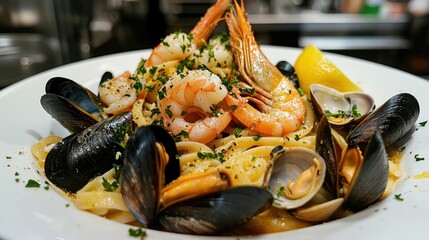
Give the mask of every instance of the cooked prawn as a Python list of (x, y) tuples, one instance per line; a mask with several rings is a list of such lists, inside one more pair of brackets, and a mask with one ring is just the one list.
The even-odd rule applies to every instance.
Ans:
[(214, 29), (222, 18), (223, 15), (229, 4), (230, 0), (218, 0), (215, 4), (209, 8), (205, 14), (191, 31), (189, 34), (183, 33), (184, 32), (173, 33), (167, 36), (159, 45), (155, 47), (145, 64), (146, 67), (155, 66), (165, 62), (176, 60), (181, 60), (189, 58), (193, 58), (196, 53), (198, 48), (204, 43), (205, 43)]
[[(255, 90), (254, 97), (244, 97), (240, 96), (240, 92), (236, 90), (233, 95), (227, 96), (225, 100), (230, 107), (234, 106), (233, 116), (244, 125), (262, 134), (274, 136), (280, 136), (291, 132), (297, 130), (304, 118), (306, 113), (306, 109), (303, 101), (298, 92), (290, 82), (266, 57), (261, 50), (254, 37), (250, 24), (247, 20), (243, 2), (241, 6), (234, 0), (234, 5), (226, 15), (226, 21), (230, 32), (232, 52), (241, 75), (244, 80), (248, 85)], [(258, 105), (260, 110), (248, 103), (252, 101)]]
[(216, 138), (227, 126), (230, 122), (232, 118), (228, 111), (224, 111), (218, 106), (227, 94), (227, 88), (223, 86), (219, 77), (207, 70), (191, 70), (187, 72), (173, 76), (163, 87), (159, 96), (158, 107), (164, 122), (165, 127), (175, 135), (183, 134), (183, 132), (187, 133), (189, 140), (206, 143)]
[(137, 99), (140, 93), (138, 88), (134, 87), (136, 83), (137, 79), (132, 79), (130, 71), (126, 71), (121, 75), (108, 80), (105, 82), (99, 85), (99, 95), (102, 102), (108, 106), (104, 108), (104, 112), (108, 114), (118, 114), (122, 112), (130, 110), (133, 104)]

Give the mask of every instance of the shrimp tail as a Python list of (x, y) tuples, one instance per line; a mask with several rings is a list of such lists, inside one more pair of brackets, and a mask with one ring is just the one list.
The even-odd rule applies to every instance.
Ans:
[(192, 32), (189, 33), (193, 35), (195, 44), (199, 47), (204, 44), (211, 34), (217, 25), (219, 21), (221, 21), (226, 10), (230, 3), (230, 0), (217, 0), (217, 2), (207, 10), (205, 14), (191, 31)]

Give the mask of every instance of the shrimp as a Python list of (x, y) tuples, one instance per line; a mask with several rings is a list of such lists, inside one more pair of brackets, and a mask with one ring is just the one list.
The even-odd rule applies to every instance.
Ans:
[[(242, 124), (262, 134), (274, 136), (281, 136), (291, 132), (297, 130), (305, 117), (306, 111), (304, 101), (289, 80), (273, 65), (269, 61), (260, 49), (254, 37), (250, 24), (247, 20), (243, 2), (239, 5), (235, 0), (234, 5), (226, 15), (226, 20), (230, 34), (232, 51), (240, 74), (244, 80), (255, 92), (253, 97), (242, 97), (240, 92), (236, 89), (233, 94), (226, 97), (225, 100), (230, 107), (234, 106), (233, 116)], [(259, 106), (260, 111), (253, 106), (248, 102), (252, 102)]]
[(215, 4), (209, 8), (205, 14), (191, 31), (190, 34), (179, 32), (168, 35), (159, 45), (155, 47), (145, 64), (145, 67), (155, 66), (170, 61), (181, 60), (193, 57), (199, 47), (206, 42), (210, 35), (221, 19), (231, 0), (218, 0)]
[(164, 85), (159, 94), (158, 107), (166, 129), (170, 131), (175, 135), (183, 135), (184, 131), (190, 140), (205, 143), (206, 143), (216, 138), (228, 125), (232, 119), (231, 115), (228, 111), (224, 111), (217, 105), (221, 104), (227, 93), (226, 87), (222, 85), (220, 78), (216, 75), (207, 70), (191, 70), (187, 72), (175, 75)]
[(137, 99), (139, 95), (138, 89), (135, 86), (137, 80), (131, 78), (131, 74), (128, 70), (121, 75), (108, 80), (104, 82), (99, 85), (99, 95), (102, 102), (108, 106), (104, 108), (104, 112), (108, 114), (118, 114), (130, 110), (133, 104)]
[(218, 34), (209, 39), (208, 44), (201, 48), (200, 48), (197, 60), (197, 64), (205, 66), (213, 72), (222, 76), (225, 77), (230, 74), (233, 64), (233, 57), (232, 53), (230, 49), (230, 38), (228, 34)]

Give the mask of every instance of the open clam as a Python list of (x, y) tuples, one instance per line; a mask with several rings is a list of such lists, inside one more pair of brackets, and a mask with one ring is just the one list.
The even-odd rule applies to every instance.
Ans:
[(320, 155), (313, 151), (306, 148), (288, 148), (288, 149), (278, 146), (272, 150), (272, 164), (266, 173), (264, 182), (268, 190), (273, 194), (274, 198), (273, 206), (278, 208), (291, 209), (295, 209), (302, 206), (312, 199), (322, 186), (325, 177), (326, 167), (325, 162)]
[(316, 114), (320, 119), (322, 115), (326, 115), (329, 122), (331, 124), (339, 126), (343, 126), (353, 122), (354, 123), (358, 122), (367, 116), (374, 108), (374, 101), (372, 97), (367, 94), (360, 92), (347, 92), (343, 93), (320, 84), (312, 84), (310, 87), (311, 100)]

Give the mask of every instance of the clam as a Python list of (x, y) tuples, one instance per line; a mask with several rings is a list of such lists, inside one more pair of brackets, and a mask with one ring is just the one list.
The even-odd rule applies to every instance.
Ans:
[(98, 97), (88, 89), (67, 78), (55, 77), (48, 81), (45, 87), (46, 94), (41, 97), (41, 105), (47, 112), (68, 130), (73, 133), (79, 132), (107, 117), (102, 110), (102, 104)]
[(272, 163), (265, 176), (264, 181), (267, 188), (274, 196), (274, 201), (273, 206), (278, 208), (291, 209), (295, 209), (302, 206), (308, 202), (314, 197), (321, 187), (325, 179), (326, 167), (325, 162), (321, 156), (314, 151), (306, 148), (284, 148), (280, 146), (274, 148), (272, 152)]
[(326, 115), (330, 124), (339, 126), (343, 126), (351, 123), (355, 123), (360, 121), (368, 115), (374, 108), (374, 100), (370, 95), (360, 92), (347, 92), (343, 93), (320, 84), (312, 84), (310, 87), (311, 100), (316, 114), (320, 119), (322, 115)]
[(47, 178), (56, 186), (68, 192), (74, 193), (80, 189), (85, 185), (93, 178), (104, 173), (113, 168), (113, 164), (121, 164), (125, 133), (130, 133), (133, 128), (132, 113), (126, 113), (126, 114), (115, 116), (95, 124), (77, 133), (71, 135), (65, 138), (54, 146), (49, 152), (46, 158), (44, 167)]
[[(127, 206), (133, 214), (145, 227), (161, 229), (174, 232), (196, 234), (216, 234), (229, 230), (265, 210), (272, 205), (273, 196), (265, 189), (257, 187), (231, 187), (229, 177), (226, 173), (216, 170), (209, 171), (202, 173), (191, 174), (178, 177), (179, 170), (177, 154), (173, 154), (175, 149), (173, 140), (164, 129), (152, 127), (140, 127), (128, 141), (125, 152), (121, 178), (121, 193)], [(167, 182), (166, 178), (175, 179)]]

